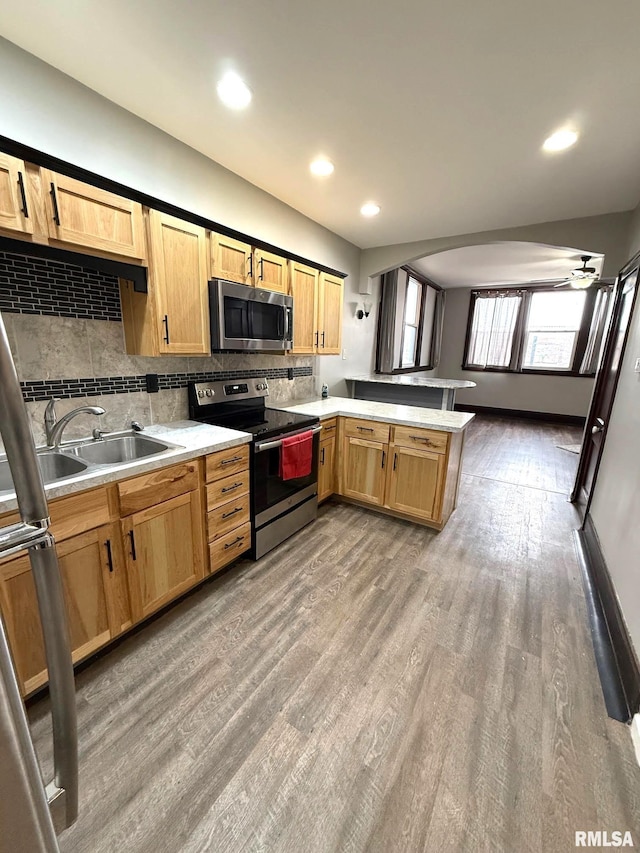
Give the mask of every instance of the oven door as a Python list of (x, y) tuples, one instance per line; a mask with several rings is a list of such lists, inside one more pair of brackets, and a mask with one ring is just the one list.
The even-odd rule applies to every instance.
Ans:
[[(258, 528), (299, 504), (317, 495), (317, 478), (320, 426), (314, 426), (313, 449), (311, 472), (308, 476), (283, 481), (279, 475), (281, 437), (254, 443), (253, 448), (252, 485), (252, 502), (254, 527)], [(289, 436), (308, 431), (307, 428), (286, 434)]]
[(292, 297), (277, 293), (221, 280), (214, 280), (209, 283), (212, 345), (213, 350), (227, 349), (236, 350), (283, 350), (292, 348), (293, 308)]

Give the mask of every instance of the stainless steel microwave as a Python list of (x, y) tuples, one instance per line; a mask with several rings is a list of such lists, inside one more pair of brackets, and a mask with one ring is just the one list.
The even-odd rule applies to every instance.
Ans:
[(209, 283), (210, 326), (212, 351), (229, 350), (250, 350), (283, 351), (293, 348), (293, 297), (283, 294), (214, 278)]

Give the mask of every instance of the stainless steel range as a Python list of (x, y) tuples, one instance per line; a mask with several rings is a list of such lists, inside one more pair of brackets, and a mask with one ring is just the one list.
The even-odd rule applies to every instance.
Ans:
[[(320, 426), (318, 418), (266, 407), (265, 400), (269, 393), (267, 379), (259, 378), (188, 384), (189, 416), (193, 420), (243, 431), (253, 434), (251, 449), (251, 492), (252, 554), (256, 560), (317, 517), (317, 470)], [(280, 448), (284, 437), (308, 431), (314, 432), (311, 475), (284, 481), (280, 475)]]

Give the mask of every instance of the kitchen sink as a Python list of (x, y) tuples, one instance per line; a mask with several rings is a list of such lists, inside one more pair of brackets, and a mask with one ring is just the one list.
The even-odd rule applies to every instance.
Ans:
[(104, 437), (102, 440), (70, 447), (65, 447), (65, 453), (73, 454), (88, 463), (96, 465), (110, 465), (134, 461), (163, 452), (175, 446), (153, 438), (136, 434), (122, 436)]
[[(37, 454), (37, 459), (44, 484), (49, 484), (70, 476), (78, 474), (86, 470), (88, 466), (83, 460), (66, 455), (61, 452), (52, 451)], [(0, 491), (14, 491), (14, 486), (8, 462), (4, 459), (0, 464)]]

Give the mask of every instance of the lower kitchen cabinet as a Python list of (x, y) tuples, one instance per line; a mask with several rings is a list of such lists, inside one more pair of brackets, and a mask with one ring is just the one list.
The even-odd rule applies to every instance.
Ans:
[(389, 450), (390, 470), (388, 476), (387, 506), (391, 509), (427, 520), (438, 520), (440, 516), (445, 468), (445, 457), (439, 453), (398, 446), (391, 444)]
[(227, 566), (251, 547), (249, 449), (248, 444), (208, 455), (205, 461), (207, 525), (207, 535), (209, 558), (208, 572), (214, 573)]
[(334, 426), (329, 428), (330, 432), (326, 432), (327, 427), (323, 424), (323, 430), (319, 447), (318, 476), (318, 501), (320, 502), (325, 500), (335, 492), (335, 472), (336, 450), (335, 421)]
[[(90, 655), (131, 625), (126, 590), (122, 573), (122, 555), (118, 524), (108, 524), (56, 544), (63, 585), (73, 660), (76, 662)], [(0, 602), (12, 652), (23, 693), (29, 694), (47, 682), (46, 662), (35, 589), (28, 555), (0, 564)]]
[(122, 521), (132, 610), (134, 621), (140, 621), (189, 589), (204, 578), (204, 566), (201, 492), (197, 490), (183, 494), (137, 512)]
[(387, 446), (381, 443), (346, 435), (344, 439), (342, 466), (343, 464), (342, 492), (344, 496), (375, 505), (380, 505), (384, 504), (385, 486), (385, 468), (387, 452)]

